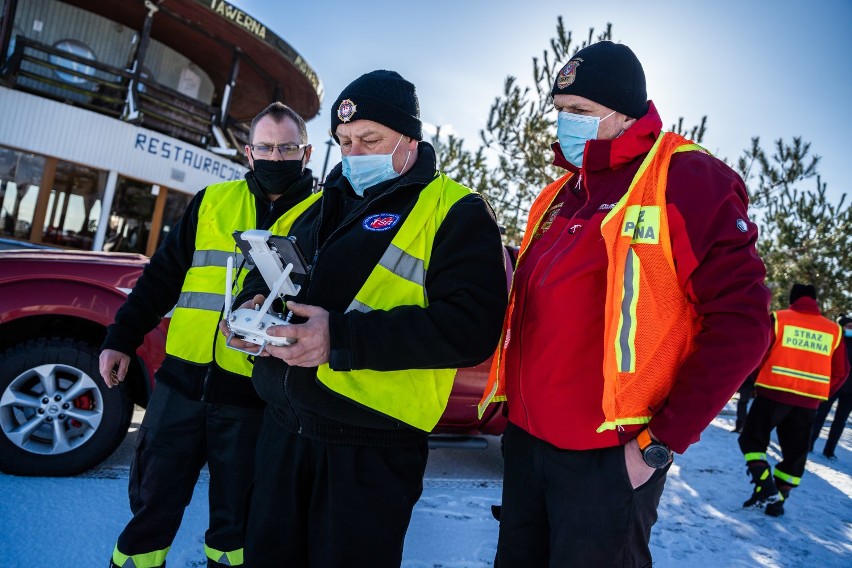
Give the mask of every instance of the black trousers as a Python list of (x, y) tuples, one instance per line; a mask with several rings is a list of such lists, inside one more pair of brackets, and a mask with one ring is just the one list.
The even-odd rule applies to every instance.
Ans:
[(248, 568), (353, 567), (387, 568), (401, 566), (404, 539), (414, 506), (422, 492), (428, 449), (427, 441), (409, 446), (393, 447), (335, 444), (319, 442), (282, 429), (267, 410), (257, 447), (256, 478), (250, 503), (245, 546), (245, 561)]
[(816, 410), (779, 403), (758, 395), (751, 406), (743, 429), (739, 437), (739, 445), (743, 454), (765, 453), (769, 445), (772, 430), (776, 428), (783, 459), (775, 466), (775, 477), (793, 486), (798, 486), (804, 472), (810, 443), (810, 434)]
[(505, 462), (503, 494), (496, 565), (500, 568), (557, 567), (619, 567), (650, 566), (652, 561), (649, 547), (650, 531), (657, 519), (657, 509), (664, 486), (668, 467), (658, 470), (645, 484), (634, 490), (628, 478), (623, 446), (583, 451), (562, 450), (535, 437), (510, 422), (504, 434)]
[[(186, 506), (190, 503), (200, 471), (206, 462), (210, 473), (209, 500), (210, 520), (204, 544), (220, 552), (242, 551), (243, 545), (245, 498), (253, 477), (255, 447), (263, 414), (262, 409), (193, 401), (164, 384), (158, 384), (154, 390), (137, 437), (135, 454), (131, 467), (129, 487), (130, 505), (133, 517), (118, 538), (117, 550), (129, 556), (159, 551), (170, 547), (180, 525)], [(214, 559), (208, 558), (208, 566), (219, 566)]]
[(738, 432), (742, 430), (747, 416), (749, 403), (754, 394), (754, 381), (750, 376), (740, 387), (738, 390), (739, 395), (736, 408), (736, 418), (735, 427)]
[(838, 401), (833, 420), (823, 452), (826, 455), (834, 455), (836, 447), (846, 425), (846, 422), (852, 410), (852, 393), (835, 394), (826, 401), (822, 402), (818, 408), (815, 417), (811, 437), (811, 450), (818, 438), (831, 407), (835, 401)]

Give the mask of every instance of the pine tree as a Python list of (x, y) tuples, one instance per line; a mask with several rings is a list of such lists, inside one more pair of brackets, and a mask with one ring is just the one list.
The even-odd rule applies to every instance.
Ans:
[[(760, 139), (756, 137), (738, 160), (737, 168), (748, 186), (752, 215), (760, 230), (758, 251), (767, 267), (766, 283), (772, 292), (772, 309), (787, 308), (789, 291), (795, 281), (816, 286), (821, 307), (826, 315), (833, 316), (852, 308), (852, 292), (848, 278), (852, 272), (852, 208), (845, 204), (846, 194), (835, 205), (826, 198), (826, 185), (818, 174), (819, 157), (810, 153), (810, 145), (797, 136), (787, 143), (782, 139), (776, 140), (774, 153), (770, 158), (760, 144)], [(806, 185), (809, 181), (814, 183), (813, 189), (808, 189)]]

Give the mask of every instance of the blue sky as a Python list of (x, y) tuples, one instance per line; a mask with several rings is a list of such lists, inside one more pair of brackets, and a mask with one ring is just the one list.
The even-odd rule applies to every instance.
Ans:
[[(230, 0), (290, 43), (318, 73), (326, 89), (320, 114), (307, 124), (315, 151), (311, 167), (320, 175), (328, 141), (330, 107), (341, 90), (353, 79), (378, 67), (395, 70), (417, 85), (423, 121), (448, 126), (473, 149), (486, 122), (491, 102), (500, 94), (506, 75), (514, 75), (524, 84), (531, 84), (532, 56), (540, 56), (554, 35), (559, 14), (576, 39), (586, 38), (590, 27), (600, 30), (612, 22), (614, 40), (629, 45), (642, 61), (647, 77), (649, 97), (655, 102), (667, 128), (683, 115), (686, 124), (696, 124), (705, 113), (709, 120), (704, 145), (719, 157), (734, 161), (749, 144), (752, 136), (760, 136), (765, 149), (773, 140), (801, 136), (822, 159), (820, 170), (831, 200), (837, 202), (842, 192), (852, 194), (852, 173), (848, 167), (852, 118), (852, 0), (771, 1), (767, 0), (719, 0), (707, 2), (588, 0), (584, 2), (538, 0), (522, 2), (502, 0), (357, 1), (312, 1)], [(329, 167), (340, 158), (334, 146)]]

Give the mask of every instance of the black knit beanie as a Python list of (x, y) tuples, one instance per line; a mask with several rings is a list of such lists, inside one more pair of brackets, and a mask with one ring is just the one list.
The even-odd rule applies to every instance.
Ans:
[(852, 317), (851, 317), (846, 314), (841, 314), (836, 320), (838, 324), (842, 327), (845, 327), (847, 324), (852, 323)]
[(337, 142), (336, 127), (342, 123), (358, 120), (372, 120), (402, 134), (418, 140), (422, 140), (422, 124), (420, 120), (419, 102), (414, 85), (395, 72), (386, 70), (376, 70), (363, 75), (352, 82), (340, 93), (331, 109), (331, 132)]
[(639, 118), (645, 115), (648, 109), (645, 75), (641, 64), (635, 54), (627, 46), (609, 41), (602, 41), (590, 45), (578, 51), (560, 71), (557, 75), (551, 93), (553, 95), (564, 94), (581, 96), (632, 118)]
[(792, 304), (801, 297), (809, 297), (816, 300), (816, 290), (814, 286), (809, 284), (794, 283), (794, 284), (790, 292), (789, 301)]

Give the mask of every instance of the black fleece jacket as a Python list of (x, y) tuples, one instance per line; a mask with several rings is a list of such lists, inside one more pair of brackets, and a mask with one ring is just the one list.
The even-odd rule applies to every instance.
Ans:
[[(101, 349), (112, 349), (132, 356), (143, 342), (144, 335), (153, 329), (176, 304), (187, 272), (191, 268), (195, 246), (199, 210), (206, 188), (195, 195), (181, 218), (154, 254), (109, 328)], [(200, 365), (167, 355), (156, 374), (156, 381), (168, 384), (192, 400), (205, 400), (209, 402), (220, 402), (242, 406), (259, 407), (263, 405), (247, 378), (224, 370), (215, 365)], [(270, 201), (259, 188), (251, 171), (246, 174), (246, 181), (256, 203), (256, 228), (266, 229), (294, 205), (310, 195), (313, 184), (312, 172), (307, 168), (301, 179), (275, 201)], [(215, 328), (199, 331), (199, 340), (210, 341), (212, 353), (214, 341), (224, 340)]]
[[(367, 189), (363, 198), (356, 197), (338, 164), (329, 174), (322, 199), (310, 207), (293, 225), (292, 233), (311, 267), (308, 280), (295, 301), (321, 307), (328, 310), (331, 346), (330, 365), (333, 370), (371, 369), (379, 371), (432, 368), (456, 368), (479, 364), (491, 355), (498, 340), (507, 301), (505, 270), (499, 229), (488, 206), (477, 193), (463, 198), (452, 207), (435, 236), (432, 256), (425, 283), (429, 307), (401, 306), (388, 310), (344, 313), (417, 201), (420, 191), (437, 176), (434, 148), (421, 141), (415, 166), (402, 176)], [(385, 445), (403, 445), (423, 440), (427, 434), (358, 404), (327, 389), (316, 379), (317, 368), (290, 367), (277, 357), (257, 358), (252, 380), (277, 422), (284, 428), (324, 442)], [(247, 275), (243, 291), (233, 304), (237, 307), (257, 293), (267, 295), (269, 290), (256, 269)], [(375, 214), (398, 214), (401, 218), (392, 229), (377, 232), (365, 229), (363, 220)]]

